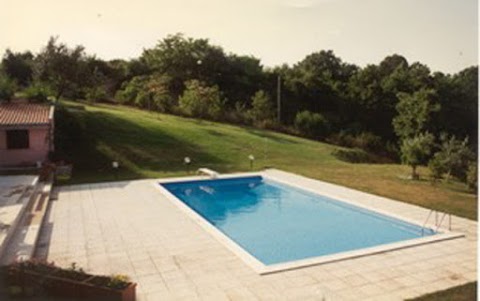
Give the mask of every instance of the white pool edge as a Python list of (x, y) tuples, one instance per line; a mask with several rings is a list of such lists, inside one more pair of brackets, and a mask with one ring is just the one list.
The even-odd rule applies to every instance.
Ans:
[[(220, 242), (260, 275), (262, 275), (284, 271), (360, 257), (382, 253), (431, 243), (441, 241), (464, 237), (464, 234), (445, 230), (435, 235), (386, 244), (373, 247), (327, 255), (292, 261), (270, 265), (265, 265), (244, 249), (238, 244), (222, 232), (187, 205), (159, 184), (163, 184), (182, 181), (209, 180), (209, 176), (191, 176), (189, 177), (180, 177), (164, 179), (157, 179), (152, 183), (168, 200), (192, 219), (208, 233)], [(393, 213), (382, 210), (346, 199), (343, 197), (315, 189), (299, 185), (274, 176), (265, 172), (251, 172), (247, 173), (225, 174), (216, 179), (224, 179), (239, 178), (253, 176), (258, 176), (310, 192), (324, 196), (387, 216), (391, 217), (422, 227), (421, 223), (415, 220)], [(323, 183), (325, 182), (313, 179), (308, 179)], [(335, 185), (340, 189), (342, 186)], [(326, 183), (330, 185), (335, 184)]]

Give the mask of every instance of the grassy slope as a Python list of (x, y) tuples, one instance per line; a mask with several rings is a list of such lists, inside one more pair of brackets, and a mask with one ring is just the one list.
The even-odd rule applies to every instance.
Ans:
[[(186, 155), (194, 160), (190, 170), (194, 170), (200, 166), (205, 166), (221, 172), (231, 172), (246, 171), (250, 169), (248, 155), (252, 154), (256, 157), (254, 169), (261, 169), (266, 166), (277, 168), (314, 178), (343, 185), (364, 191), (423, 206), (449, 212), (476, 220), (477, 213), (476, 196), (468, 191), (463, 184), (454, 182), (434, 185), (427, 181), (409, 181), (404, 179), (410, 172), (409, 167), (393, 164), (351, 164), (338, 160), (330, 154), (336, 147), (331, 145), (277, 133), (244, 127), (240, 127), (143, 111), (125, 107), (104, 105), (90, 106), (86, 105), (84, 109), (69, 109), (83, 122), (85, 137), (71, 152), (75, 164), (73, 183), (114, 180), (110, 165), (112, 160), (120, 160), (122, 167), (118, 178), (124, 179), (162, 177), (185, 175), (187, 172), (182, 160)], [(428, 170), (420, 168), (420, 172), (425, 179), (428, 175)]]

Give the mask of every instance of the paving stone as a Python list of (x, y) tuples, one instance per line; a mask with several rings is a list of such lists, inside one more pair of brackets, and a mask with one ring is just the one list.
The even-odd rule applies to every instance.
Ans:
[[(353, 259), (261, 276), (162, 195), (153, 185), (153, 180), (133, 181), (59, 187), (58, 201), (53, 202), (47, 215), (51, 227), (42, 229), (41, 240), (47, 244), (45, 255), (50, 260), (67, 267), (73, 262), (82, 262), (89, 272), (103, 274), (125, 271), (139, 284), (139, 300), (311, 300), (379, 300), (400, 300), (443, 289), (477, 279), (476, 268), (477, 247), (476, 222), (454, 217), (452, 222), (456, 231), (466, 233), (468, 237), (434, 243)], [(427, 209), (346, 189), (340, 189), (344, 195), (355, 195), (355, 201), (417, 220), (421, 223), (428, 213)], [(332, 193), (339, 189), (335, 186), (274, 170), (268, 170), (269, 174), (316, 189), (325, 189)]]

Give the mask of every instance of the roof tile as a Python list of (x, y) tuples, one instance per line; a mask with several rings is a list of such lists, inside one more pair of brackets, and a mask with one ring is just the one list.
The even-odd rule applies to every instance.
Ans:
[(30, 125), (42, 125), (50, 123), (50, 106), (48, 105), (37, 104), (27, 103), (7, 103), (5, 104), (0, 104), (0, 126)]

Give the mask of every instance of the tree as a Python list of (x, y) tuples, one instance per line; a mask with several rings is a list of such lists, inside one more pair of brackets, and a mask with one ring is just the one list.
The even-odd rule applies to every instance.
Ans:
[(32, 81), (33, 71), (32, 65), (34, 56), (30, 51), (14, 53), (9, 49), (7, 49), (4, 55), (2, 60), (2, 64), (5, 74), (11, 79), (16, 81), (18, 85), (25, 87)]
[(61, 43), (57, 43), (57, 38), (52, 37), (48, 42), (47, 46), (39, 53), (35, 60), (36, 72), (39, 80), (49, 84), (57, 102), (63, 96), (65, 92), (75, 92), (83, 86), (89, 79), (89, 75), (87, 71), (86, 58), (83, 46), (77, 46), (72, 49), (68, 48), (66, 44)]
[(185, 83), (186, 88), (179, 100), (179, 107), (187, 115), (200, 118), (217, 119), (219, 118), (223, 110), (224, 105), (224, 101), (222, 100), (220, 92), (217, 86), (209, 87), (204, 83), (197, 80), (192, 80)]
[(392, 54), (384, 58), (380, 63), (378, 67), (379, 69), (380, 74), (381, 74), (383, 78), (391, 74), (396, 70), (404, 68), (408, 68), (408, 62), (406, 58), (401, 55), (396, 54)]
[(438, 93), (438, 98), (441, 105), (441, 109), (435, 117), (434, 121), (437, 133), (446, 132), (459, 137), (469, 137), (470, 146), (477, 147), (478, 127), (478, 66), (467, 68), (454, 75), (447, 75), (440, 73), (434, 73), (433, 82), (434, 87)]
[(234, 107), (237, 102), (248, 105), (249, 98), (257, 91), (261, 89), (265, 89), (267, 78), (259, 59), (252, 56), (240, 56), (231, 54), (226, 57), (225, 66), (223, 66), (222, 76), (218, 78), (217, 84), (228, 100), (227, 106)]
[(404, 89), (403, 84), (407, 76), (406, 65), (400, 58), (396, 64), (392, 58), (393, 62), (387, 61), (381, 67), (374, 65), (369, 65), (355, 73), (350, 79), (348, 87), (348, 100), (347, 111), (349, 115), (349, 121), (353, 124), (352, 129), (357, 132), (367, 131), (379, 136), (386, 140), (391, 140), (395, 138), (392, 122), (392, 120), (396, 113), (395, 107), (398, 102), (397, 94)]
[(0, 101), (9, 101), (13, 96), (15, 92), (16, 88), (14, 81), (0, 72)]
[(121, 89), (116, 92), (115, 98), (120, 102), (126, 104), (130, 104), (132, 105), (137, 104), (135, 100), (137, 99), (137, 95), (143, 90), (148, 80), (148, 76), (134, 76), (131, 80), (123, 82)]
[(227, 59), (221, 47), (211, 45), (207, 39), (201, 39), (185, 38), (182, 34), (168, 35), (153, 48), (144, 50), (141, 58), (152, 71), (167, 75), (171, 78), (172, 90), (175, 97), (181, 94), (185, 87), (184, 83), (195, 78), (209, 86), (219, 85), (224, 75), (227, 64)]
[(150, 94), (151, 100), (155, 110), (158, 110), (162, 112), (170, 112), (174, 106), (175, 102), (170, 90), (170, 84), (171, 80), (168, 76), (156, 73), (153, 73), (149, 78), (146, 84), (146, 90)]
[(412, 167), (412, 173), (411, 178), (415, 180), (420, 178), (416, 171), (417, 166), (425, 162), (426, 158), (430, 155), (431, 151), (434, 141), (433, 135), (427, 132), (418, 134), (412, 137), (408, 137), (402, 140), (402, 143), (400, 149), (402, 162)]
[(461, 180), (465, 181), (469, 163), (474, 160), (474, 155), (468, 146), (468, 137), (463, 140), (457, 140), (455, 136), (450, 136), (444, 133), (440, 137), (441, 144), (440, 145), (440, 149), (433, 157), (429, 166), (432, 167), (432, 172), (440, 178), (443, 173), (447, 173), (447, 181), (452, 174)]
[(48, 102), (48, 97), (50, 93), (49, 93), (48, 89), (45, 85), (38, 82), (32, 82), (29, 87), (23, 90), (23, 92), (26, 98), (31, 101), (42, 102)]
[(263, 90), (258, 90), (255, 94), (251, 99), (252, 101), (252, 107), (249, 111), (248, 114), (253, 121), (255, 123), (259, 124), (263, 122), (268, 122), (273, 120), (275, 116), (275, 110), (273, 104), (270, 99), (269, 95)]
[(287, 96), (297, 102), (297, 108), (294, 113), (305, 109), (312, 112), (332, 115), (338, 117), (339, 121), (343, 119), (346, 93), (350, 77), (357, 72), (358, 68), (354, 65), (345, 63), (330, 50), (326, 51), (322, 51), (324, 50), (307, 55), (304, 59), (282, 74), (282, 78), (285, 82), (284, 88), (287, 89)]
[(294, 123), (296, 129), (307, 136), (318, 139), (323, 138), (328, 134), (329, 130), (329, 126), (328, 122), (325, 117), (318, 113), (313, 113), (309, 111), (304, 111), (297, 113)]
[(134, 77), (138, 76), (147, 75), (152, 72), (148, 67), (144, 60), (138, 59), (133, 59), (128, 61), (119, 59), (115, 59), (107, 62), (110, 70), (108, 77), (108, 90), (113, 94), (122, 87), (122, 84), (129, 81)]
[(396, 134), (402, 139), (414, 137), (427, 128), (431, 113), (439, 110), (439, 105), (432, 103), (431, 99), (434, 94), (433, 90), (422, 89), (412, 94), (400, 93), (398, 96), (400, 100), (396, 107), (398, 114), (393, 120), (393, 124)]

